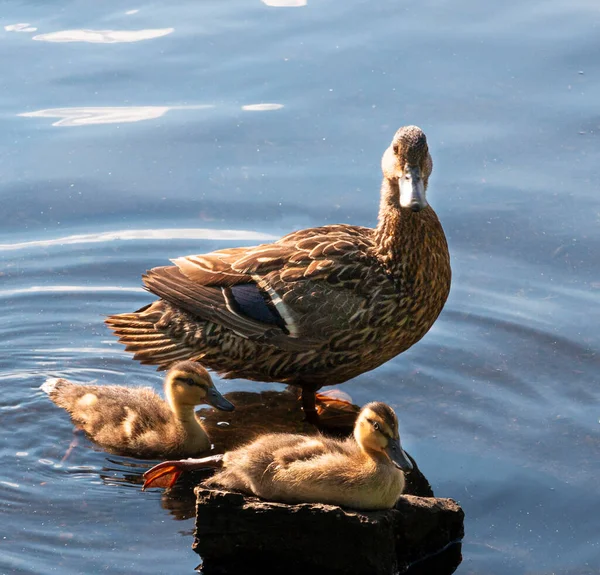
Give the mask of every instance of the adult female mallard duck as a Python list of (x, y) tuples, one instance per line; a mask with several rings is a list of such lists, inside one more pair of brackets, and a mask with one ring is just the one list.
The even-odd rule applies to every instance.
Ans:
[(235, 407), (217, 391), (208, 372), (199, 364), (189, 361), (183, 361), (175, 364), (166, 374), (164, 386), (166, 401), (150, 388), (144, 387), (130, 388), (122, 386), (101, 386), (72, 383), (64, 379), (48, 379), (42, 387), (54, 403), (68, 411), (74, 424), (84, 430), (93, 441), (110, 450), (140, 458), (183, 457), (202, 453), (211, 449), (210, 441), (200, 421), (194, 413), (194, 406), (201, 404), (208, 404), (225, 411), (232, 411)]
[(169, 461), (159, 464), (145, 473), (144, 488), (166, 481), (172, 486), (181, 472), (200, 468), (223, 466), (205, 485), (229, 489), (260, 497), (267, 500), (289, 503), (311, 502), (337, 505), (366, 510), (387, 509), (393, 507), (405, 486), (404, 473), (414, 468), (401, 446), (396, 415), (392, 409), (383, 402), (368, 403), (361, 411), (355, 425), (353, 437), (341, 441), (320, 435), (274, 434), (263, 435), (247, 445), (224, 454), (195, 460)]
[(199, 361), (225, 378), (243, 378), (261, 381), (277, 381), (302, 387), (303, 405), (307, 418), (316, 421), (315, 393), (321, 386), (341, 383), (380, 365), (413, 345), (426, 334), (443, 308), (450, 289), (451, 273), (447, 243), (440, 221), (425, 197), (432, 164), (425, 135), (418, 127), (410, 126), (399, 129), (382, 158), (383, 177), (378, 224), (375, 229), (345, 224), (298, 230), (272, 244), (228, 249), (175, 259), (174, 266), (153, 268), (143, 276), (146, 288), (161, 298), (133, 313), (110, 316), (106, 321), (137, 360), (165, 368), (182, 358)]

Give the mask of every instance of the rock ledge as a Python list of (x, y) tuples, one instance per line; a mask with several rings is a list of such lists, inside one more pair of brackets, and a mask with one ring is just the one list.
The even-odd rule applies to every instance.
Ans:
[(206, 575), (234, 573), (283, 573), (290, 575), (312, 572), (330, 575), (360, 573), (375, 575), (391, 575), (405, 570), (410, 564), (436, 553), (464, 536), (464, 514), (460, 506), (451, 499), (403, 495), (393, 509), (384, 511), (362, 512), (323, 504), (287, 504), (270, 502), (237, 493), (212, 489), (199, 485), (195, 490), (197, 500), (194, 550), (203, 557), (202, 572)]

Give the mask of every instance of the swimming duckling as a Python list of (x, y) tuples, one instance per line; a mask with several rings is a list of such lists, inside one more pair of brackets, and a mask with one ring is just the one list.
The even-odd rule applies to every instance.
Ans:
[(223, 467), (205, 485), (239, 491), (268, 500), (290, 503), (306, 502), (331, 504), (366, 510), (387, 509), (393, 507), (405, 487), (404, 473), (414, 468), (401, 446), (396, 415), (390, 407), (380, 401), (366, 404), (356, 420), (353, 437), (343, 440), (328, 438), (321, 435), (271, 434), (261, 436), (251, 443), (224, 454), (195, 460), (170, 461), (159, 464), (145, 473), (144, 488), (164, 484), (166, 479), (171, 487), (182, 472), (205, 467)]
[(101, 386), (72, 383), (64, 379), (49, 379), (41, 386), (54, 403), (68, 411), (74, 424), (85, 431), (90, 438), (101, 446), (110, 450), (140, 458), (183, 457), (202, 453), (210, 449), (211, 445), (209, 438), (194, 411), (194, 406), (205, 403), (229, 412), (235, 406), (222, 396), (215, 387), (209, 374), (200, 364), (190, 361), (183, 361), (175, 364), (166, 375), (164, 385), (166, 402), (153, 390), (147, 387)]

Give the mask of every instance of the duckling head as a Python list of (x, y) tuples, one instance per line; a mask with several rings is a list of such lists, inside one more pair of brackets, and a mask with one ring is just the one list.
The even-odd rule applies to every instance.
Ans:
[(395, 413), (391, 407), (381, 402), (372, 402), (363, 407), (357, 419), (354, 430), (354, 437), (363, 450), (381, 454), (388, 458), (400, 470), (407, 472), (413, 469), (413, 465), (401, 446), (398, 428), (398, 421)]
[(385, 151), (382, 160), (382, 170), (385, 177), (393, 184), (399, 187), (399, 203), (401, 208), (406, 208), (418, 213), (427, 206), (426, 192), (429, 178), (432, 171), (433, 163), (428, 148), (426, 136), (422, 130), (416, 126), (406, 126), (399, 129), (396, 133), (389, 148)]
[(211, 376), (204, 367), (194, 361), (182, 361), (175, 364), (168, 372), (165, 379), (165, 390), (169, 403), (173, 406), (193, 406), (201, 404), (208, 404), (225, 411), (230, 411), (234, 410), (234, 405), (221, 395), (214, 385)]

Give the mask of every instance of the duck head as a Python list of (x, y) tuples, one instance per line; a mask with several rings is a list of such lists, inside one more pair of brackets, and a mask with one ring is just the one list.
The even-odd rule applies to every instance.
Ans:
[(422, 130), (416, 126), (406, 126), (399, 129), (396, 133), (391, 144), (384, 153), (382, 160), (382, 170), (384, 175), (393, 185), (397, 185), (399, 190), (399, 203), (401, 208), (409, 209), (414, 212), (418, 212), (427, 207), (426, 191), (429, 177), (432, 171), (433, 163), (428, 148), (426, 136)]
[(363, 407), (357, 419), (354, 430), (354, 437), (363, 450), (373, 452), (388, 458), (397, 468), (405, 472), (413, 470), (413, 465), (401, 446), (396, 414), (389, 406), (381, 402), (372, 402)]
[(221, 395), (214, 385), (210, 375), (204, 367), (194, 361), (183, 361), (174, 364), (168, 372), (165, 379), (165, 392), (170, 403), (178, 405), (191, 405), (208, 404), (218, 409), (226, 411), (234, 411), (234, 405)]

